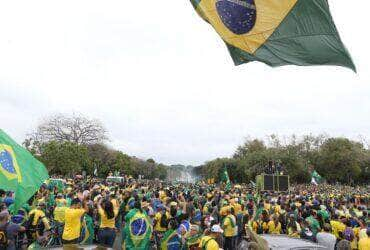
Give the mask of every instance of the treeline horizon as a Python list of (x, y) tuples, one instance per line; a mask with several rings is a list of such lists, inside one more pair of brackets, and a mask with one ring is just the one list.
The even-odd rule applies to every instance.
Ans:
[(255, 180), (256, 175), (260, 174), (269, 161), (279, 162), (283, 165), (286, 174), (290, 176), (291, 183), (309, 183), (311, 180), (311, 173), (312, 169), (316, 170), (328, 183), (359, 184), (367, 184), (370, 180), (370, 151), (368, 146), (364, 139), (358, 140), (351, 139), (344, 137), (332, 137), (326, 134), (314, 135), (311, 134), (302, 136), (292, 135), (288, 137), (280, 137), (276, 135), (270, 135), (265, 140), (258, 138), (248, 137), (242, 145), (238, 146), (234, 153), (231, 157), (218, 158), (210, 161), (194, 169), (194, 174), (201, 176), (202, 179), (207, 179), (214, 178), (216, 182), (220, 181), (220, 173), (222, 169), (227, 168), (231, 181), (237, 183), (248, 183)]
[(356, 140), (343, 137), (332, 137), (326, 134), (282, 137), (271, 135), (264, 139), (248, 137), (243, 144), (238, 146), (232, 156), (214, 159), (192, 169), (188, 166), (179, 164), (167, 165), (155, 162), (152, 158), (144, 160), (112, 148), (107, 145), (109, 139), (105, 128), (99, 120), (87, 118), (81, 115), (65, 115), (57, 114), (48, 117), (41, 121), (34, 131), (29, 135), (23, 144), (34, 156), (44, 163), (51, 175), (59, 175), (72, 176), (83, 171), (91, 176), (96, 168), (100, 177), (104, 177), (110, 172), (118, 171), (136, 178), (141, 175), (148, 179), (158, 178), (164, 181), (170, 172), (170, 176), (176, 176), (175, 172), (188, 171), (202, 179), (214, 178), (216, 181), (220, 181), (220, 170), (226, 167), (232, 182), (239, 183), (248, 183), (255, 180), (256, 175), (260, 173), (269, 161), (281, 162), (292, 183), (305, 183), (310, 182), (310, 171), (312, 167), (330, 183), (339, 182), (349, 184), (370, 182), (370, 150), (364, 139)]

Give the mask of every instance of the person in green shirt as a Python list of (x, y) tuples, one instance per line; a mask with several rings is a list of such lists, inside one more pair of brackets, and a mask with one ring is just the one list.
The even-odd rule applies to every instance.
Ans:
[(306, 222), (308, 222), (308, 224), (314, 236), (316, 236), (319, 231), (321, 231), (320, 225), (317, 219), (316, 220), (317, 216), (317, 215), (315, 211), (311, 211), (311, 215), (310, 216), (306, 218)]
[(319, 209), (317, 213), (318, 215), (322, 215), (321, 216), (324, 221), (328, 221), (330, 218), (328, 211), (327, 211), (325, 206), (323, 205), (320, 206), (320, 211)]

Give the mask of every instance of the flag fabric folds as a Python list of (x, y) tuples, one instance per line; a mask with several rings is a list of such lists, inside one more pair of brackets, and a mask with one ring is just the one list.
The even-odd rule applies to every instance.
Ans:
[(329, 10), (328, 0), (221, 0), (190, 0), (198, 14), (215, 29), (227, 45), (235, 65), (256, 61), (262, 62), (274, 67), (291, 64), (304, 66), (311, 65), (334, 65), (347, 67), (355, 71), (355, 66), (349, 54), (341, 40)]
[(32, 156), (32, 154), (19, 145), (0, 129), (0, 189), (11, 191), (14, 191), (15, 195), (15, 210), (19, 209), (24, 204), (34, 195), (45, 180), (49, 178), (48, 173), (44, 165)]
[(311, 175), (311, 184), (317, 185), (321, 183), (322, 183), (323, 179), (318, 173), (314, 170)]
[(225, 189), (226, 191), (230, 191), (231, 189), (231, 182), (229, 178), (228, 171), (227, 173), (227, 169), (226, 166), (223, 170), (223, 172), (221, 174), (221, 181), (225, 183), (226, 184)]

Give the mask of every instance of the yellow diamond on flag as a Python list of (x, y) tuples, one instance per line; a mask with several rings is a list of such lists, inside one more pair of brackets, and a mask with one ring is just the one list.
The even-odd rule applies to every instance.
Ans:
[(267, 40), (288, 14), (297, 2), (297, 0), (201, 0), (197, 8), (202, 15), (214, 28), (227, 43), (245, 51), (253, 54)]

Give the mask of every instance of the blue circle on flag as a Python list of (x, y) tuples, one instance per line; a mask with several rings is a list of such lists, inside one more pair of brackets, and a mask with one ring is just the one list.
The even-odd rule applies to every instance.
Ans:
[(245, 34), (252, 30), (256, 23), (257, 12), (255, 2), (254, 0), (216, 0), (216, 8), (219, 15), (223, 23), (229, 30), (235, 34), (240, 35)]
[(14, 165), (13, 162), (13, 158), (11, 154), (6, 150), (0, 152), (0, 166), (6, 171), (13, 174), (16, 174), (16, 170)]
[(136, 236), (140, 236), (146, 233), (148, 225), (147, 224), (145, 219), (141, 218), (137, 219), (135, 219), (131, 224), (131, 230), (132, 234)]

